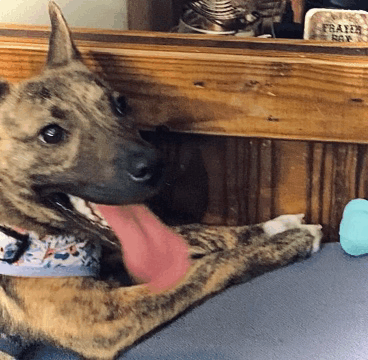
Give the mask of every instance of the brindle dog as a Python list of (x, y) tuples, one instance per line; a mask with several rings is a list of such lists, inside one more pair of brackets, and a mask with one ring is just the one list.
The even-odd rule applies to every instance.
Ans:
[[(259, 225), (247, 227), (210, 227), (199, 225), (180, 226), (171, 229), (186, 240), (189, 251), (189, 266), (181, 279), (172, 286), (154, 292), (147, 284), (136, 281), (126, 284), (116, 276), (125, 271), (121, 246), (114, 234), (95, 225), (70, 204), (67, 196), (72, 195), (94, 203), (113, 205), (139, 203), (158, 192), (163, 176), (163, 162), (154, 147), (143, 141), (131, 118), (124, 114), (126, 103), (105, 82), (86, 68), (77, 49), (70, 36), (70, 31), (57, 5), (51, 1), (49, 6), (52, 28), (47, 64), (40, 76), (17, 85), (1, 82), (0, 111), (0, 223), (16, 229), (20, 228), (36, 232), (41, 238), (47, 234), (76, 234), (79, 238), (102, 243), (105, 249), (100, 277), (62, 277), (56, 278), (0, 276), (1, 330), (8, 334), (18, 334), (32, 341), (46, 341), (71, 350), (86, 359), (110, 360), (141, 337), (207, 297), (224, 289), (238, 280), (247, 279), (306, 257), (318, 250), (321, 238), (321, 227), (317, 225), (303, 225), (301, 215), (286, 215)], [(117, 254), (114, 259), (106, 260), (113, 253)]]

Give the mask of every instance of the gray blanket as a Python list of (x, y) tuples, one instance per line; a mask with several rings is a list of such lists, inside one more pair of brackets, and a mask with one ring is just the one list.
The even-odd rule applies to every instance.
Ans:
[[(233, 287), (209, 300), (155, 333), (126, 352), (118, 359), (135, 360), (141, 359), (180, 360), (307, 360), (368, 360), (368, 256), (354, 258), (344, 253), (338, 243), (323, 246), (320, 252), (310, 259), (264, 275), (249, 282)], [(30, 359), (76, 360), (75, 355), (66, 353), (58, 349), (43, 346)]]

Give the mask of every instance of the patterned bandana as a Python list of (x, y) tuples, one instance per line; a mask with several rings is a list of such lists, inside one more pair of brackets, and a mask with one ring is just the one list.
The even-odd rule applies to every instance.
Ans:
[(101, 247), (90, 241), (81, 242), (73, 236), (46, 236), (42, 240), (33, 232), (28, 233), (18, 232), (0, 225), (0, 274), (13, 276), (30, 277), (57, 277), (80, 276), (97, 276), (99, 272), (99, 262), (101, 254)]
[[(4, 275), (24, 277), (60, 277), (83, 276), (98, 276), (99, 272), (99, 263), (101, 252), (101, 247), (90, 241), (81, 242), (73, 236), (47, 236), (41, 240), (34, 232), (27, 233), (21, 230), (15, 231), (4, 226), (0, 226), (0, 274)], [(13, 356), (18, 358), (22, 354), (29, 344), (27, 340), (15, 334), (10, 334), (0, 333), (0, 350)]]

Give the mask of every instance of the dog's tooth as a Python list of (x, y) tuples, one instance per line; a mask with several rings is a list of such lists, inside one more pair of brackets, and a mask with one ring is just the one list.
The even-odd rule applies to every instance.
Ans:
[(109, 225), (100, 212), (99, 212), (94, 204), (78, 197), (70, 195), (68, 195), (71, 203), (75, 209), (77, 211), (84, 216), (95, 223), (103, 227), (109, 228)]
[(88, 202), (84, 200), (83, 201), (83, 208), (85, 209), (84, 212), (85, 210), (85, 215), (87, 215), (89, 217), (93, 217), (93, 214), (89, 206), (88, 207)]
[(93, 216), (94, 214), (95, 222), (103, 226), (104, 227), (109, 227), (109, 225), (106, 220), (105, 220), (103, 216), (98, 210), (96, 204), (89, 202), (89, 205), (91, 209)]
[(86, 207), (86, 203), (83, 199), (73, 196), (69, 196), (71, 202), (74, 208), (80, 213), (87, 217), (89, 217), (92, 215), (91, 211), (87, 205)]

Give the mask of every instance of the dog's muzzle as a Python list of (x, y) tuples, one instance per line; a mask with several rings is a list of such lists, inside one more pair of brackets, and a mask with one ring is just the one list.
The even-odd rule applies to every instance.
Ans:
[(156, 148), (147, 143), (143, 142), (127, 142), (115, 152), (113, 159), (108, 159), (104, 161), (91, 158), (84, 158), (71, 169), (63, 172), (44, 176), (37, 176), (35, 179), (35, 191), (39, 194), (41, 199), (47, 198), (52, 200), (55, 194), (62, 193), (78, 197), (96, 204), (117, 205), (139, 203), (157, 194), (164, 183), (165, 171), (163, 156)]

